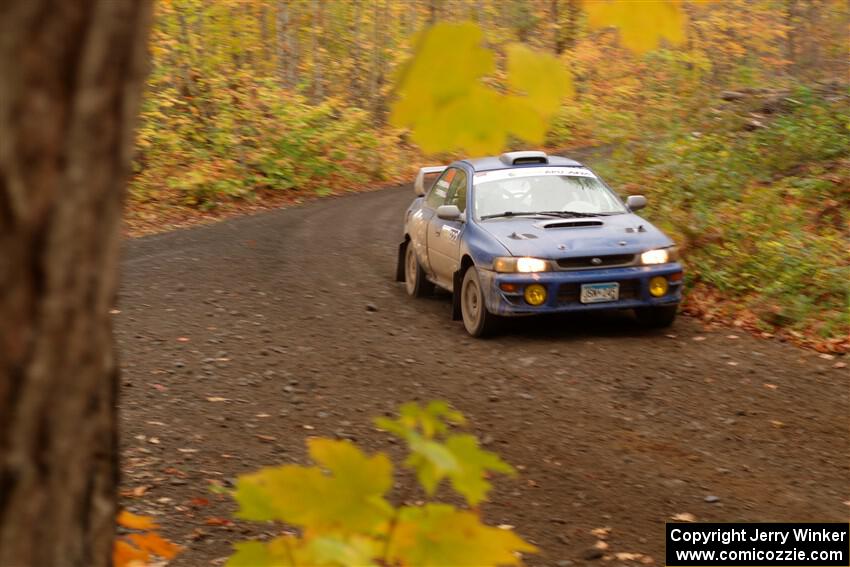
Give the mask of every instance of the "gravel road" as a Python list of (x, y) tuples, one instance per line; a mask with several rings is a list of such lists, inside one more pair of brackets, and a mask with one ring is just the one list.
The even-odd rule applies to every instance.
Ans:
[(393, 278), (402, 213), (414, 194), (408, 187), (317, 201), (301, 206), (130, 241), (127, 245), (119, 312), (114, 314), (123, 368), (122, 428), (124, 504), (137, 513), (154, 514), (168, 537), (188, 548), (173, 566), (221, 565), (231, 542), (268, 533), (269, 527), (228, 521), (233, 509), (227, 497), (209, 492), (209, 484), (229, 484), (236, 475), (270, 464), (304, 461), (304, 439), (310, 435), (350, 437), (370, 450), (398, 451), (398, 447), (371, 426), (371, 417), (392, 411), (403, 401), (445, 399), (464, 412), (483, 441), (522, 471), (516, 479), (500, 479), (483, 513), (491, 524), (509, 524), (543, 550), (527, 562), (536, 566), (664, 564), (664, 521), (686, 513), (701, 521), (847, 521), (850, 510), (850, 372), (835, 359), (727, 329), (705, 330), (700, 323), (682, 316), (672, 329), (656, 332), (640, 331), (627, 314), (606, 317), (526, 320), (492, 340), (472, 340), (451, 316), (448, 295), (413, 301)]

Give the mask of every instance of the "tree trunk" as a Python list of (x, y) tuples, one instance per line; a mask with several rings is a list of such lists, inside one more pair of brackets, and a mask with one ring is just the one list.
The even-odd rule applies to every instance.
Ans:
[(322, 20), (322, 6), (320, 0), (312, 0), (313, 12), (312, 23), (311, 44), (313, 95), (314, 102), (319, 102), (324, 98), (324, 94), (320, 52), (318, 37), (321, 32)]
[(350, 76), (350, 89), (352, 94), (352, 98), (358, 106), (364, 107), (363, 84), (363, 67), (362, 56), (363, 52), (362, 39), (362, 0), (353, 0), (353, 7), (354, 13), (351, 24), (350, 32), (352, 39), (351, 53), (353, 54), (352, 59), (352, 66)]
[(118, 477), (117, 408), (118, 373), (110, 318), (116, 295), (122, 207), (131, 158), (132, 135), (147, 59), (145, 46), (151, 9), (146, 0), (1, 0), (0, 9), (0, 290), (0, 566), (98, 567), (111, 564)]

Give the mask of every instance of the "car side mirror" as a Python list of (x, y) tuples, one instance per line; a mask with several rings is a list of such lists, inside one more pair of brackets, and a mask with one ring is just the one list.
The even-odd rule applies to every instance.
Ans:
[(431, 166), (420, 168), (414, 182), (414, 192), (417, 197), (422, 197), (426, 194), (425, 183), (425, 176), (431, 174), (438, 174), (443, 172), (446, 168), (446, 166)]
[(627, 207), (632, 211), (636, 211), (645, 208), (647, 205), (647, 199), (642, 195), (632, 195), (627, 198), (626, 203)]
[(445, 220), (457, 221), (462, 219), (462, 213), (456, 205), (443, 205), (438, 207), (436, 211), (438, 218)]

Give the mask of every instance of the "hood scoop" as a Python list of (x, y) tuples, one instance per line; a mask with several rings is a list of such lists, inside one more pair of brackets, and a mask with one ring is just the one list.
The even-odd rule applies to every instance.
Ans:
[(593, 227), (604, 226), (603, 222), (598, 220), (584, 219), (579, 220), (572, 220), (558, 221), (546, 223), (542, 223), (540, 226), (545, 229), (558, 228), (574, 228)]
[(507, 237), (516, 240), (529, 240), (539, 238), (535, 235), (526, 233), (521, 234), (516, 232), (513, 232)]

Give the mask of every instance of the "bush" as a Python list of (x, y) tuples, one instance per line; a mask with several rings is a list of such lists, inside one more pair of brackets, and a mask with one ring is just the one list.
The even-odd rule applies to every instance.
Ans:
[(651, 201), (648, 216), (684, 246), (689, 284), (700, 282), (714, 288), (758, 314), (763, 323), (816, 332), (825, 338), (847, 335), (848, 282), (850, 278), (847, 250), (847, 232), (850, 221), (847, 126), (849, 119), (846, 104), (822, 100), (805, 89), (791, 95), (793, 108), (752, 132), (741, 128), (749, 119), (730, 112), (720, 116), (707, 131), (629, 145), (599, 169), (612, 182), (631, 192), (646, 193)]

